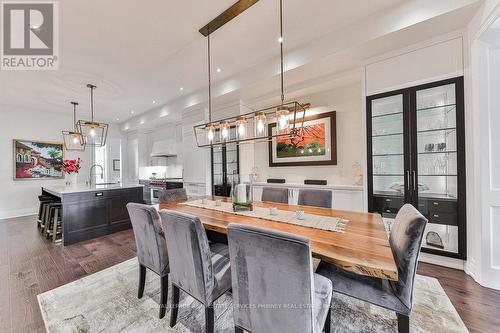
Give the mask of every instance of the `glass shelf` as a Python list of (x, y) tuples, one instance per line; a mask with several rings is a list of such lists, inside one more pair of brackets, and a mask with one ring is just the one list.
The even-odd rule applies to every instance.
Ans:
[(447, 109), (446, 113), (447, 112), (454, 110), (456, 108), (456, 104), (448, 104), (444, 105), (440, 105), (436, 106), (428, 107), (417, 109), (417, 111), (435, 110), (438, 109)]
[(442, 128), (434, 129), (418, 130), (417, 133), (421, 133), (438, 132), (443, 131), (448, 132), (450, 132), (446, 134), (448, 135), (452, 133), (452, 132), (456, 131), (456, 128), (454, 127), (450, 128)]
[(397, 115), (401, 115), (404, 113), (402, 112), (396, 112), (392, 113), (389, 113), (377, 115), (372, 116), (372, 119), (376, 119), (377, 118), (393, 116)]
[(418, 152), (419, 155), (423, 155), (440, 154), (450, 154), (457, 153), (457, 151), (430, 151), (426, 152)]
[(380, 157), (397, 156), (402, 156), (405, 154), (401, 153), (389, 153), (385, 154), (372, 154), (373, 157)]
[(373, 138), (382, 137), (392, 136), (403, 135), (403, 133), (391, 133), (387, 134), (384, 134), (372, 135)]

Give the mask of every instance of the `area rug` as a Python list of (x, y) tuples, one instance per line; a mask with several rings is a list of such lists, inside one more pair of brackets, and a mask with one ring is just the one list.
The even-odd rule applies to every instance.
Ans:
[[(157, 275), (148, 271), (144, 296), (141, 300), (137, 298), (138, 272), (138, 262), (135, 258), (39, 295), (38, 300), (47, 331), (51, 333), (96, 332), (204, 332), (204, 311), (201, 305), (181, 291), (180, 306), (177, 325), (173, 328), (169, 327), (169, 309), (164, 319), (158, 319), (159, 305), (159, 281)], [(410, 320), (411, 332), (468, 332), (465, 326), (438, 281), (433, 278), (417, 275), (415, 286), (412, 315)], [(337, 333), (352, 332), (397, 332), (397, 320), (393, 312), (338, 294), (334, 293), (332, 320), (332, 331)], [(231, 294), (227, 293), (215, 303), (215, 332), (234, 333)]]

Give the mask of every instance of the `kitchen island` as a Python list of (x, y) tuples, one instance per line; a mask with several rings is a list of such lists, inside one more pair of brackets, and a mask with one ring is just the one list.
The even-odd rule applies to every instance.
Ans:
[(116, 232), (131, 228), (131, 224), (127, 210), (126, 204), (130, 202), (143, 203), (143, 186), (136, 184), (125, 184), (97, 185), (87, 186), (82, 184), (77, 186), (50, 186), (42, 187), (42, 194), (54, 197), (54, 199), (61, 202), (62, 206), (62, 241), (63, 245), (67, 245), (99, 237)]

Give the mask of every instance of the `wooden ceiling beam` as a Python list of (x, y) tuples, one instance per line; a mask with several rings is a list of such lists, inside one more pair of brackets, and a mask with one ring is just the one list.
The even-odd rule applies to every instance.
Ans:
[(260, 0), (240, 0), (238, 1), (199, 30), (200, 33), (206, 37), (227, 23), (246, 10), (259, 1)]

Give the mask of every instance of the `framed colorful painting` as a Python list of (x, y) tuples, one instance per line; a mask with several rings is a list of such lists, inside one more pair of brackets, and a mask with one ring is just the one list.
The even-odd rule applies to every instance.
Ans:
[(63, 143), (55, 142), (46, 142), (14, 139), (13, 144), (14, 176), (14, 180), (54, 179), (62, 179), (64, 176), (62, 171), (63, 155)]
[[(291, 138), (285, 136), (274, 138), (269, 143), (269, 167), (292, 166), (306, 166), (333, 165), (337, 165), (336, 128), (336, 112), (333, 111), (304, 118), (303, 127), (301, 131), (301, 135)], [(275, 123), (268, 125), (269, 133), (276, 134), (278, 130)], [(302, 119), (296, 120), (296, 124), (301, 123)], [(287, 129), (279, 132), (285, 134)]]

